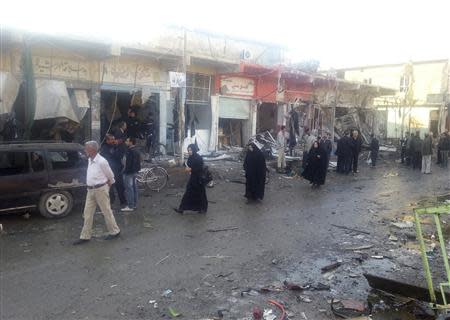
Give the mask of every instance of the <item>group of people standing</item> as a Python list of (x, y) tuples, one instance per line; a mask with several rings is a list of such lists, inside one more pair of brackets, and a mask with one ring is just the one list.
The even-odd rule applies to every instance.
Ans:
[[(363, 141), (358, 130), (344, 131), (344, 136), (338, 140), (337, 144), (337, 148), (335, 153), (337, 157), (337, 167), (336, 172), (343, 174), (348, 174), (352, 172), (355, 174), (359, 173), (358, 166), (359, 162), (359, 158), (362, 148)], [(377, 162), (379, 150), (379, 142), (375, 135), (371, 134), (371, 139), (369, 147), (370, 148), (370, 152), (369, 156), (372, 169), (375, 167)]]
[[(416, 133), (410, 133), (406, 131), (405, 138), (401, 140), (401, 163), (410, 166), (414, 169), (419, 169), (423, 174), (431, 174), (431, 165), (434, 146), (433, 139), (433, 133), (425, 133), (423, 140), (420, 136), (420, 132), (416, 130)], [(447, 131), (440, 135), (437, 145), (437, 164), (438, 164), (446, 168), (448, 165), (448, 156), (450, 149), (450, 138)]]
[[(318, 137), (307, 128), (303, 136), (304, 144), (302, 167), (303, 169), (302, 176), (310, 182), (313, 188), (316, 188), (325, 183), (326, 176), (332, 151), (332, 142), (330, 133), (327, 133), (321, 137)], [(285, 126), (281, 126), (281, 128), (277, 135), (277, 146), (278, 158), (277, 169), (279, 173), (284, 173), (286, 166), (285, 153), (290, 137), (286, 130)]]
[(303, 169), (302, 176), (311, 183), (312, 188), (317, 188), (324, 184), (325, 182), (332, 151), (332, 146), (331, 135), (328, 133), (321, 137), (317, 137), (307, 129), (304, 137), (305, 143), (305, 147), (303, 153), (303, 161), (302, 165)]
[(121, 211), (128, 212), (134, 211), (137, 207), (138, 193), (136, 177), (141, 168), (141, 156), (136, 147), (136, 138), (128, 131), (127, 123), (123, 121), (119, 123), (117, 129), (113, 131), (113, 134), (106, 134), (105, 140), (100, 149), (100, 155), (105, 158), (114, 174), (115, 178), (114, 189), (111, 187), (109, 192), (111, 204), (114, 204), (116, 198), (114, 190), (115, 189), (120, 202)]

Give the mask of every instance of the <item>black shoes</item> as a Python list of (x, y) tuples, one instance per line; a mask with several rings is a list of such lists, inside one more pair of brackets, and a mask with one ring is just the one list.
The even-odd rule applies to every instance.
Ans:
[(111, 234), (105, 237), (104, 240), (112, 240), (120, 236), (120, 231), (119, 233), (112, 235)]
[(173, 209), (176, 213), (183, 214), (183, 210), (177, 208), (173, 208)]
[(89, 239), (79, 239), (75, 241), (74, 240), (73, 245), (79, 245), (84, 244), (90, 241)]

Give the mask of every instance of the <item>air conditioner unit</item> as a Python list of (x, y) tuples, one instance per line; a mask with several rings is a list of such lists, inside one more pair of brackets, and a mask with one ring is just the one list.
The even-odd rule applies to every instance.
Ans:
[(253, 57), (252, 52), (250, 50), (244, 49), (243, 51), (242, 49), (241, 55), (241, 59), (244, 60), (251, 60)]

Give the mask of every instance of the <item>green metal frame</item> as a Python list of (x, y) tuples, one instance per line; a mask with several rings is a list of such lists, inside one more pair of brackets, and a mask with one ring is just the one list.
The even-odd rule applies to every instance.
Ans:
[[(442, 206), (423, 208), (418, 208), (414, 210), (414, 216), (415, 220), (417, 237), (419, 242), (423, 265), (428, 288), (430, 296), (433, 306), (439, 309), (450, 309), (450, 305), (448, 305), (444, 289), (446, 287), (450, 287), (450, 268), (447, 251), (445, 245), (440, 219), (441, 215), (450, 215), (450, 205), (440, 205)], [(447, 277), (447, 282), (441, 283), (439, 285), (442, 297), (443, 305), (437, 305), (437, 301), (436, 297), (430, 268), (425, 246), (420, 219), (420, 215), (433, 215), (440, 245), (440, 249), (444, 264)]]

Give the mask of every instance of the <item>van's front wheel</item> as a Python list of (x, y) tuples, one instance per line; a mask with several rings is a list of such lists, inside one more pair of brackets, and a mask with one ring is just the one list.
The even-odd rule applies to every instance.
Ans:
[(61, 191), (51, 191), (46, 193), (42, 195), (39, 204), (39, 210), (41, 215), (47, 218), (58, 218), (63, 217), (69, 214), (72, 209), (73, 205), (73, 196), (69, 192), (65, 191)]

